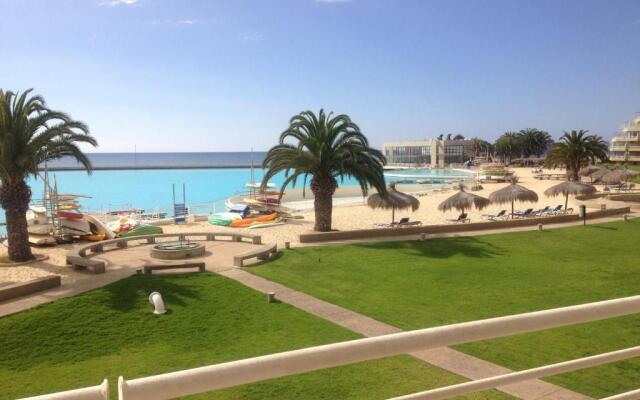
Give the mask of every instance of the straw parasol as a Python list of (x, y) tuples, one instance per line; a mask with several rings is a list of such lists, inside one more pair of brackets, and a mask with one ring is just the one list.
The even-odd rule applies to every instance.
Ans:
[(511, 203), (511, 213), (512, 219), (514, 214), (514, 204), (516, 201), (521, 202), (538, 202), (538, 197), (537, 193), (522, 186), (517, 184), (517, 179), (513, 179), (511, 184), (490, 194), (489, 197), (490, 202), (500, 204)]
[(595, 193), (596, 189), (592, 186), (572, 181), (566, 181), (559, 184), (553, 186), (545, 190), (544, 195), (551, 197), (555, 197), (561, 195), (565, 196), (565, 203), (564, 210), (566, 211), (568, 204), (568, 199), (569, 195), (586, 195)]
[(419, 200), (413, 196), (402, 192), (397, 191), (394, 183), (389, 185), (389, 189), (386, 197), (383, 197), (378, 193), (368, 196), (367, 203), (373, 209), (379, 208), (392, 210), (392, 225), (395, 221), (395, 210), (410, 209), (413, 211), (417, 210), (420, 204)]
[(581, 176), (592, 176), (592, 174), (598, 171), (602, 170), (602, 168), (589, 165), (591, 166), (587, 166), (580, 169), (578, 175)]
[(625, 170), (616, 170), (610, 171), (601, 178), (602, 181), (607, 184), (617, 184), (623, 181), (627, 181), (630, 177), (633, 177), (639, 174), (640, 172), (629, 170), (623, 169)]
[(612, 170), (604, 169), (598, 169), (600, 170), (594, 172), (590, 175), (592, 182), (600, 180), (606, 175), (610, 173), (611, 171)]
[(445, 212), (454, 209), (464, 213), (465, 209), (469, 209), (475, 206), (476, 209), (480, 210), (488, 206), (490, 202), (489, 199), (470, 193), (466, 192), (464, 185), (459, 185), (459, 191), (439, 204), (438, 210)]

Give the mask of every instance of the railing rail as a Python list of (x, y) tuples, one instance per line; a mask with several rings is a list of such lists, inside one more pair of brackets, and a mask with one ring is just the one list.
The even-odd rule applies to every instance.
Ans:
[(102, 383), (96, 386), (78, 389), (55, 393), (20, 399), (18, 400), (109, 400), (109, 393), (108, 380), (104, 379)]
[(467, 382), (459, 384), (398, 397), (388, 400), (434, 400), (445, 399), (466, 394), (494, 388), (506, 385), (560, 374), (597, 366), (630, 358), (640, 356), (640, 346), (630, 348), (578, 359), (545, 366)]
[[(286, 376), (428, 349), (490, 339), (633, 314), (640, 312), (640, 296), (623, 298), (567, 307), (430, 328), (308, 348), (158, 375), (130, 380), (119, 377), (118, 388), (119, 400), (139, 400), (148, 399), (163, 400), (205, 392)], [(635, 354), (634, 348), (621, 351)], [(585, 359), (573, 361), (588, 363)], [(613, 357), (610, 353), (601, 358)]]

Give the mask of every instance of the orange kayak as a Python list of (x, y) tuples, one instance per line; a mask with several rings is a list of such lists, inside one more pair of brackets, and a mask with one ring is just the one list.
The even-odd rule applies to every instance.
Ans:
[(274, 220), (277, 216), (277, 213), (274, 213), (262, 216), (253, 218), (247, 218), (239, 220), (233, 220), (230, 225), (232, 227), (246, 227), (252, 225), (253, 223), (260, 222), (266, 222)]

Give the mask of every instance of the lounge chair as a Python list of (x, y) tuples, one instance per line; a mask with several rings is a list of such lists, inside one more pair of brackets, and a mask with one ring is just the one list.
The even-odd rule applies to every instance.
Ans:
[(461, 213), (457, 219), (447, 219), (448, 222), (453, 223), (461, 223), (470, 222), (470, 220), (471, 219), (467, 218), (467, 213)]
[(525, 218), (531, 216), (533, 212), (533, 208), (530, 208), (524, 211), (519, 211), (515, 212), (513, 217), (516, 218)]
[(507, 210), (502, 210), (496, 214), (484, 214), (483, 213), (482, 218), (492, 221), (494, 221), (497, 219), (502, 219), (506, 217), (506, 214)]
[(561, 205), (558, 205), (554, 208), (551, 209), (545, 214), (550, 215), (554, 215), (562, 212), (563, 205), (559, 204)]
[(410, 221), (410, 218), (406, 217), (402, 218), (394, 225), (402, 227), (407, 226), (418, 226), (422, 225), (422, 222), (420, 221)]
[(540, 209), (534, 211), (533, 214), (537, 216), (542, 216), (552, 211), (553, 209), (549, 206), (545, 206), (544, 208)]

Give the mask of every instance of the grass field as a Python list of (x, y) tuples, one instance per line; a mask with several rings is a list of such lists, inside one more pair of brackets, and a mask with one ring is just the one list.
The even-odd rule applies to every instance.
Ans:
[[(404, 329), (414, 329), (640, 294), (640, 221), (624, 222), (552, 230), (430, 240), (300, 248), (286, 251), (283, 257), (248, 270), (256, 274)], [(640, 331), (640, 318), (632, 316), (485, 342), (458, 346), (463, 351), (514, 369), (522, 369), (637, 345)], [(598, 397), (638, 388), (640, 372), (640, 358), (549, 378), (552, 382), (589, 395)]]
[[(64, 299), (0, 319), (0, 399), (8, 399), (98, 384), (106, 376), (112, 384), (112, 399), (116, 399), (115, 384), (120, 373), (128, 379), (293, 349), (358, 338), (353, 333), (285, 304), (268, 304), (263, 295), (218, 275), (206, 273), (168, 276), (135, 276), (78, 296)], [(195, 399), (381, 399), (462, 381), (459, 377), (447, 373), (407, 356), (401, 356), (290, 377), (191, 397)], [(162, 292), (169, 312), (163, 316), (154, 316), (147, 297), (154, 290)], [(471, 399), (509, 399), (506, 395), (493, 391), (467, 397)]]

